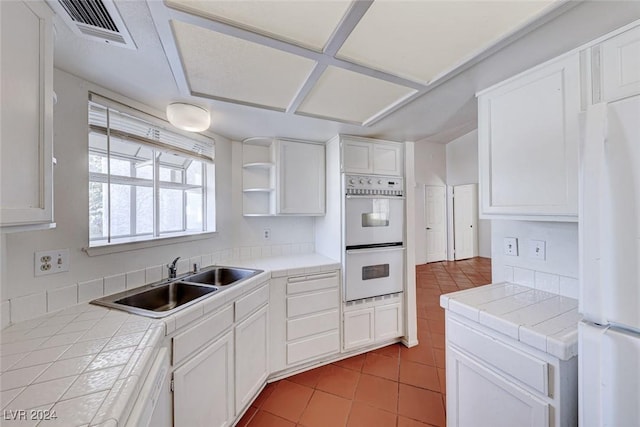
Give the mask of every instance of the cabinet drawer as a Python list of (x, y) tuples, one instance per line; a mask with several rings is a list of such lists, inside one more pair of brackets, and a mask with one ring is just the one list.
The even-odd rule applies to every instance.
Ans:
[(287, 340), (293, 340), (333, 330), (338, 329), (339, 325), (338, 323), (339, 319), (338, 310), (333, 310), (331, 311), (307, 316), (287, 321)]
[(545, 395), (549, 395), (549, 363), (536, 358), (480, 332), (476, 331), (453, 320), (447, 319), (447, 341), (461, 348), (477, 358), (482, 360)]
[(337, 330), (332, 332), (293, 343), (287, 344), (287, 363), (290, 365), (327, 354), (332, 353), (337, 353), (339, 350), (339, 333)]
[(267, 303), (269, 298), (269, 286), (267, 284), (254, 291), (248, 295), (239, 299), (235, 304), (235, 320), (238, 321), (254, 311), (261, 306)]
[(337, 309), (339, 298), (337, 289), (309, 294), (306, 294), (287, 298), (287, 316), (290, 317), (309, 314), (331, 309)]
[(309, 276), (292, 277), (288, 279), (287, 286), (287, 294), (294, 294), (330, 288), (338, 286), (337, 272), (328, 273)]
[(172, 341), (173, 351), (173, 365), (175, 366), (196, 350), (223, 332), (233, 324), (233, 313), (232, 306), (229, 305), (186, 331), (175, 336)]

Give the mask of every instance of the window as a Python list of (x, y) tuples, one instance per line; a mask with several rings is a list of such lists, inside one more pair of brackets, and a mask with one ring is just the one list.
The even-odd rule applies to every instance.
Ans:
[(93, 247), (214, 231), (214, 174), (213, 155), (214, 141), (199, 134), (190, 135), (169, 128), (169, 124), (146, 114), (91, 93), (89, 104), (89, 246)]

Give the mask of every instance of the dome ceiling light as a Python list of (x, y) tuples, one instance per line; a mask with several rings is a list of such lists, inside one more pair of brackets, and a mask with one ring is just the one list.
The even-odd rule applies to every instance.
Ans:
[(166, 111), (168, 121), (174, 126), (180, 129), (192, 132), (200, 132), (208, 129), (211, 121), (209, 111), (201, 107), (190, 104), (177, 102), (168, 105)]

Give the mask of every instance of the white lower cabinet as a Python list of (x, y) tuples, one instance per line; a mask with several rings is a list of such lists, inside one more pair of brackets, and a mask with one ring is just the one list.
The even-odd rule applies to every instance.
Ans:
[(577, 425), (577, 357), (562, 360), (446, 310), (446, 353), (447, 427), (474, 427), (478, 426), (507, 427), (572, 427)]
[(375, 339), (374, 334), (374, 308), (368, 308), (345, 312), (344, 315), (344, 350), (365, 346), (373, 343)]
[(235, 331), (235, 362), (236, 377), (235, 390), (236, 416), (240, 413), (252, 400), (264, 384), (269, 374), (268, 329), (269, 325), (268, 318), (268, 306), (265, 305), (246, 319), (237, 324)]
[(447, 426), (474, 426), (483, 425), (495, 427), (549, 427), (549, 404), (522, 389), (498, 374), (493, 370), (458, 351), (452, 347), (447, 347), (447, 399), (448, 403), (447, 418)]
[(228, 332), (174, 371), (173, 375), (174, 387), (174, 426), (209, 426), (214, 427), (231, 425), (234, 418), (234, 369), (233, 332)]
[(271, 322), (270, 337), (271, 373), (279, 373), (290, 370), (323, 357), (340, 353), (340, 292), (339, 294), (340, 278), (338, 271), (310, 274), (272, 279), (270, 298), (270, 310)]
[(237, 297), (233, 302), (220, 301), (220, 305), (202, 318), (182, 327), (169, 338), (172, 350), (174, 427), (217, 427), (233, 425), (265, 384), (269, 373), (269, 281)]
[(343, 334), (344, 338), (343, 349), (348, 350), (367, 346), (376, 343), (382, 342), (403, 336), (404, 332), (403, 311), (403, 306), (401, 300), (403, 294), (396, 294), (385, 297), (385, 299), (378, 301), (364, 302), (363, 308), (353, 308), (356, 306), (348, 304), (345, 308), (344, 315)]

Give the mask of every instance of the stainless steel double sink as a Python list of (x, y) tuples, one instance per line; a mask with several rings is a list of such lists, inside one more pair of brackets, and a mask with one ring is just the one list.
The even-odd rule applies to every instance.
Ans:
[(92, 304), (113, 308), (148, 317), (157, 318), (165, 317), (196, 303), (215, 293), (222, 291), (238, 284), (262, 272), (262, 270), (218, 266), (205, 269), (200, 272), (187, 274), (175, 279), (165, 280), (138, 288), (118, 293), (91, 301)]

